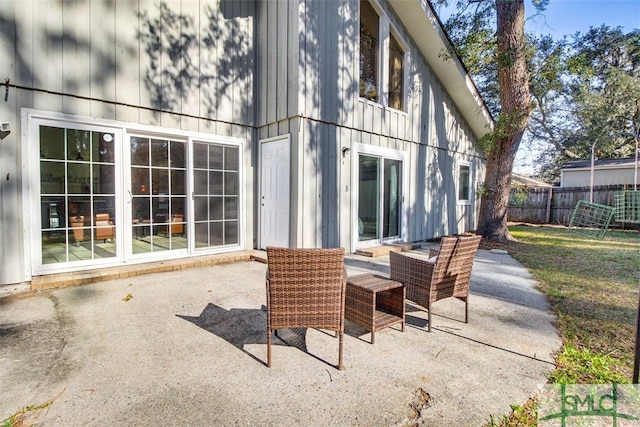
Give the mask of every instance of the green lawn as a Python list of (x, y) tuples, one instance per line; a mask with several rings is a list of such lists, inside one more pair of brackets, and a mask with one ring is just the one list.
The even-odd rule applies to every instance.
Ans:
[[(556, 327), (562, 336), (563, 346), (560, 353), (556, 355), (556, 369), (549, 378), (550, 382), (587, 384), (592, 383), (627, 383), (632, 381), (635, 346), (635, 332), (637, 319), (640, 282), (640, 234), (636, 231), (609, 231), (602, 240), (597, 240), (561, 227), (522, 225), (509, 226), (510, 233), (517, 241), (499, 246), (509, 251), (510, 255), (526, 266), (539, 283), (539, 288), (547, 297), (557, 317)], [(535, 399), (517, 408), (511, 417), (492, 421), (489, 425), (535, 425)]]

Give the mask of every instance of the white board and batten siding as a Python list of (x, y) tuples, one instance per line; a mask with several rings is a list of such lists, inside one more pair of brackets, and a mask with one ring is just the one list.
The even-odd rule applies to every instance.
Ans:
[[(12, 133), (0, 143), (1, 202), (0, 215), (0, 264), (8, 267), (0, 270), (0, 284), (21, 282), (28, 274), (26, 239), (22, 216), (26, 197), (22, 197), (22, 145), (26, 129), (20, 128), (23, 108), (99, 121), (104, 120), (181, 132), (239, 138), (246, 141), (244, 170), (249, 178), (253, 175), (256, 107), (254, 102), (256, 1), (168, 1), (160, 3), (150, 0), (104, 2), (100, 1), (22, 0), (1, 2), (0, 17), (8, 29), (0, 44), (0, 53), (4, 59), (0, 65), (1, 76), (11, 79), (7, 99), (0, 103), (0, 121), (11, 123)], [(248, 242), (253, 241), (254, 179), (244, 179), (247, 228), (244, 232)]]
[[(293, 245), (309, 247), (352, 246), (352, 205), (351, 188), (354, 171), (349, 157), (355, 144), (360, 143), (408, 152), (410, 161), (405, 166), (409, 184), (404, 193), (408, 213), (406, 240), (418, 240), (471, 230), (475, 227), (479, 200), (475, 196), (470, 205), (457, 205), (457, 165), (462, 160), (472, 167), (474, 184), (484, 175), (484, 157), (475, 145), (476, 139), (455, 105), (392, 11), (383, 0), (379, 2), (394, 29), (408, 49), (406, 60), (406, 94), (404, 111), (398, 111), (360, 98), (358, 92), (359, 0), (322, 1), (301, 0), (286, 2), (261, 2), (259, 15), (258, 68), (262, 71), (277, 68), (278, 72), (258, 72), (258, 122), (260, 139), (273, 137), (284, 131), (291, 133), (292, 149), (291, 185)], [(283, 30), (282, 22), (296, 16), (298, 20)], [(352, 150), (345, 159), (342, 154), (342, 147)], [(287, 100), (287, 110), (281, 106)]]
[[(3, 2), (0, 14), (8, 29), (0, 45), (2, 77), (11, 78), (8, 96), (0, 105), (0, 120), (12, 124), (12, 133), (0, 143), (1, 206), (0, 263), (15, 266), (0, 272), (0, 283), (18, 282), (27, 268), (24, 259), (28, 251), (21, 218), (24, 202), (21, 193), (22, 144), (21, 111), (28, 109), (184, 132), (192, 132), (245, 139), (245, 206), (247, 240), (255, 245), (260, 213), (255, 188), (259, 188), (259, 141), (283, 135), (290, 136), (291, 245), (312, 247), (353, 246), (353, 176), (351, 159), (357, 143), (408, 153), (403, 172), (409, 177), (403, 194), (407, 211), (405, 240), (415, 241), (474, 228), (477, 201), (468, 206), (455, 206), (456, 168), (461, 160), (471, 165), (475, 183), (483, 174), (484, 158), (475, 145), (476, 138), (404, 27), (385, 0), (375, 0), (386, 16), (385, 26), (390, 26), (407, 49), (405, 104), (402, 112), (359, 98), (359, 0), (235, 1), (92, 1), (26, 0)], [(343, 156), (343, 147), (352, 150)]]

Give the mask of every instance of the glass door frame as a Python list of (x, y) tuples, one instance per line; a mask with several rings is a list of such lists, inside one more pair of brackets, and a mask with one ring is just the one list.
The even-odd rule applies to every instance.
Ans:
[[(245, 200), (247, 189), (244, 167), (247, 143), (246, 139), (162, 128), (142, 124), (138, 125), (105, 119), (100, 119), (25, 108), (22, 112), (22, 128), (26, 130), (22, 146), (22, 175), (24, 250), (24, 268), (26, 281), (37, 275), (86, 270), (127, 264), (236, 251), (246, 249), (246, 223)], [(116, 256), (88, 261), (63, 262), (47, 264), (43, 263), (42, 243), (40, 153), (40, 126), (45, 126), (110, 133), (114, 135), (115, 214), (118, 221), (114, 224), (115, 232)], [(186, 209), (183, 229), (188, 238), (188, 248), (145, 254), (133, 254), (131, 244), (133, 237), (132, 222), (131, 165), (130, 140), (132, 136), (177, 140), (185, 142), (186, 170)], [(237, 147), (238, 153), (237, 209), (238, 235), (235, 244), (196, 249), (194, 245), (193, 188), (192, 146), (195, 142)]]
[[(407, 189), (408, 163), (409, 156), (407, 152), (399, 150), (359, 143), (354, 143), (351, 159), (352, 213), (351, 225), (352, 234), (352, 251), (358, 249), (372, 247), (405, 240), (407, 233), (407, 214), (405, 193)], [(359, 161), (360, 155), (375, 157), (381, 160), (378, 172), (379, 185), (378, 211), (379, 215), (377, 227), (378, 238), (365, 241), (359, 241), (359, 197), (360, 193), (359, 178)], [(384, 215), (384, 196), (383, 192), (385, 179), (384, 174), (384, 160), (395, 160), (400, 162), (401, 168), (401, 174), (399, 182), (400, 188), (399, 196), (400, 200), (400, 209), (398, 214), (400, 223), (398, 236), (384, 237), (383, 233), (384, 221), (382, 215)]]
[[(153, 231), (157, 226), (153, 221), (146, 228), (134, 224), (134, 199), (140, 195), (134, 192), (132, 174), (134, 167), (142, 167), (142, 165), (135, 165), (131, 157), (131, 138), (147, 139), (151, 140), (184, 143), (184, 160), (185, 180), (184, 184), (185, 192), (185, 202), (183, 218), (185, 225), (189, 223), (190, 199), (191, 189), (189, 175), (190, 165), (189, 138), (184, 135), (148, 131), (129, 130), (125, 135), (123, 159), (122, 170), (125, 177), (122, 197), (124, 197), (124, 218), (125, 224), (131, 224), (123, 232), (126, 243), (125, 254), (127, 260), (158, 260), (182, 257), (188, 255), (189, 246), (175, 249), (134, 253), (133, 248), (134, 240), (141, 229), (149, 228)], [(167, 232), (170, 236), (172, 218), (168, 218), (164, 227), (167, 227)], [(184, 235), (189, 243), (190, 235), (187, 227), (183, 226)], [(160, 168), (170, 174), (171, 169), (168, 165)], [(157, 168), (149, 163), (147, 167), (153, 172)], [(157, 195), (150, 194), (149, 197), (158, 199)], [(165, 199), (170, 199), (172, 195), (168, 194)], [(149, 237), (153, 238), (154, 233), (150, 232)]]
[[(123, 129), (96, 122), (67, 120), (62, 116), (48, 114), (44, 115), (26, 113), (23, 117), (23, 126), (28, 129), (28, 141), (25, 145), (26, 157), (23, 179), (23, 195), (25, 195), (24, 214), (26, 221), (24, 228), (25, 232), (25, 242), (30, 246), (24, 251), (30, 255), (25, 265), (28, 270), (28, 277), (32, 276), (31, 272), (40, 273), (52, 273), (93, 268), (105, 265), (122, 264), (125, 258), (124, 238), (122, 228), (119, 224), (124, 224), (125, 218), (123, 210), (122, 196), (117, 190), (123, 187), (122, 175), (119, 171), (119, 165), (122, 161), (122, 143), (124, 136)], [(42, 195), (40, 185), (41, 174), (40, 161), (40, 143), (39, 138), (41, 126), (85, 131), (109, 133), (114, 135), (114, 150), (115, 206), (114, 210), (117, 220), (115, 226), (115, 240), (116, 256), (99, 259), (91, 259), (91, 262), (83, 261), (71, 261), (47, 264), (43, 262), (42, 243), (41, 212), (40, 205)], [(95, 226), (87, 229), (92, 233)]]

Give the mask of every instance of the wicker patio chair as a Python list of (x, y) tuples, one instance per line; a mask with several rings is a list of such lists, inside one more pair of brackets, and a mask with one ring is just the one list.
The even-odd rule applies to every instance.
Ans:
[(344, 249), (296, 249), (267, 247), (268, 266), (266, 283), (267, 299), (267, 366), (271, 367), (271, 353), (272, 331), (276, 333), (278, 329), (291, 328), (315, 328), (335, 331), (339, 339), (338, 369), (344, 369), (342, 359), (344, 328), (346, 273), (344, 266)]
[(432, 320), (432, 303), (445, 298), (454, 297), (465, 302), (465, 323), (468, 323), (468, 299), (470, 278), (474, 258), (481, 240), (481, 236), (442, 237), (439, 250), (430, 249), (429, 254), (430, 259), (426, 260), (391, 252), (390, 257), (390, 279), (404, 283), (406, 287), (406, 298), (428, 310), (428, 331), (431, 332)]

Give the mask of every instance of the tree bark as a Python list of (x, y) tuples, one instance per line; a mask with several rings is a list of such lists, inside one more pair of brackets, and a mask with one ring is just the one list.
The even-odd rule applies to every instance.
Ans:
[(501, 241), (511, 240), (507, 225), (507, 214), (511, 184), (511, 174), (516, 154), (531, 112), (531, 102), (525, 56), (524, 19), (524, 0), (496, 0), (497, 22), (497, 49), (498, 73), (501, 110), (492, 134), (493, 140), (487, 155), (487, 167), (479, 217), (478, 233), (488, 240)]

